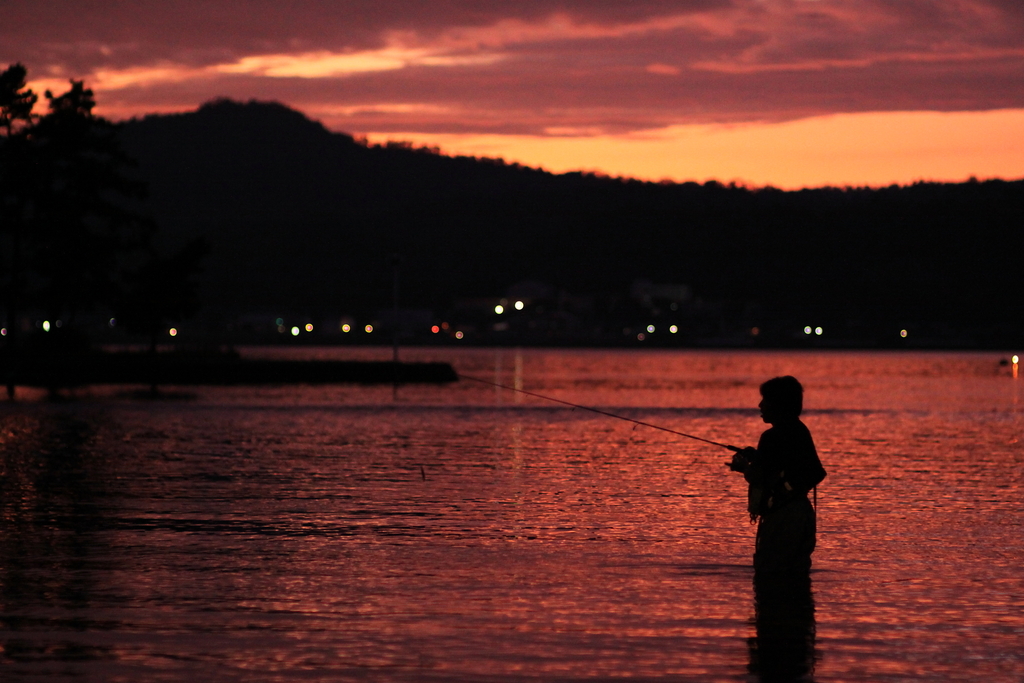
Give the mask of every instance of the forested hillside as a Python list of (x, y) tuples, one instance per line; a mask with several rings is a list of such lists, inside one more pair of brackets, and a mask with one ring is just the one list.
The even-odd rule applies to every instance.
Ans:
[(201, 288), (208, 310), (229, 313), (276, 309), (299, 310), (313, 314), (364, 313), (391, 305), (391, 253), (402, 255), (403, 304), (443, 311), (461, 297), (501, 296), (513, 283), (533, 279), (572, 294), (594, 297), (596, 318), (638, 278), (689, 285), (698, 297), (769, 321), (802, 315), (834, 325), (886, 325), (907, 320), (951, 329), (984, 328), (1017, 335), (1022, 327), (1016, 305), (1024, 294), (1024, 270), (1018, 264), (1024, 201), (1024, 182), (991, 181), (868, 189), (819, 189), (789, 192), (708, 184), (658, 184), (577, 174), (555, 175), (498, 161), (451, 157), (398, 145), (373, 147), (328, 130), (279, 104), (216, 101), (188, 114), (149, 117), (127, 123), (120, 132), (126, 150), (140, 162), (138, 171), (151, 187), (148, 208), (160, 224), (162, 238), (178, 244), (200, 234), (212, 245)]

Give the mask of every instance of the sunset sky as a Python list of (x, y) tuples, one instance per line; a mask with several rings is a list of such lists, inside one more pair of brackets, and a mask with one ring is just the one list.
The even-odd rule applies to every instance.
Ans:
[(1024, 4), (1019, 0), (634, 0), (519, 1), (459, 0), (246, 1), (208, 0), (10, 0), (0, 4), (0, 64), (25, 63), (35, 90), (66, 90), (68, 78), (83, 79), (96, 93), (100, 114), (117, 119), (150, 113), (188, 111), (215, 97), (280, 101), (335, 129), (378, 141), (397, 139), (440, 147), (444, 152), (498, 157), (558, 172), (580, 169), (647, 179), (735, 181), (757, 186), (879, 185), (927, 180), (1024, 177)]

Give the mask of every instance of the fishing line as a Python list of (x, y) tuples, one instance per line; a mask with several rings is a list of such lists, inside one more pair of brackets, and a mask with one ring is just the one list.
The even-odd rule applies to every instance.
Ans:
[(466, 379), (550, 401), (600, 414), (605, 416), (630, 422), (639, 426), (643, 426), (728, 449), (738, 453), (740, 448), (679, 431), (590, 407), (573, 403), (552, 397), (467, 375), (458, 372), (459, 378)]

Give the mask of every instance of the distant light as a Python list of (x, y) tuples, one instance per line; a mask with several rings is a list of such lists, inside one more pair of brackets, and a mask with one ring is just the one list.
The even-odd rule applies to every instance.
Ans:
[(108, 322), (108, 325), (112, 328), (116, 326), (117, 322), (115, 318), (110, 318)]
[(669, 328), (669, 332), (672, 334), (676, 334), (678, 331), (678, 326), (677, 326), (673, 324)]
[(445, 322), (442, 322), (441, 327), (444, 330), (448, 330), (450, 327), (449, 323)]
[(278, 325), (277, 328), (278, 333), (282, 333), (282, 334), (286, 332), (286, 329), (284, 325)]
[(644, 341), (645, 339), (646, 338), (644, 333), (642, 332), (637, 334), (637, 339), (640, 341)]
[(307, 323), (305, 326), (305, 331), (308, 332), (312, 332), (314, 328), (314, 327), (311, 323)]
[(757, 336), (761, 333), (759, 327), (754, 326), (756, 327), (751, 328), (751, 335), (753, 336)]
[(494, 312), (499, 315), (503, 314), (504, 310), (503, 306), (499, 304), (494, 307)]
[(525, 305), (523, 301), (516, 301), (514, 305), (515, 309), (520, 311), (523, 310), (524, 306)]
[(4, 328), (0, 328), (0, 336), (7, 336), (7, 329), (5, 326)]
[(431, 332), (435, 334), (439, 333), (440, 331), (440, 327), (434, 324), (431, 328)]
[(900, 332), (900, 336), (901, 338), (905, 338), (908, 336), (908, 332), (906, 329), (902, 329)]
[(44, 320), (42, 324), (42, 328), (45, 332), (49, 332), (51, 328), (51, 324), (48, 320)]
[(455, 338), (460, 340), (464, 338), (464, 333), (461, 331), (456, 331), (455, 334)]
[(62, 321), (60, 320), (56, 320), (55, 323), (55, 327), (57, 328), (61, 328), (62, 326)]
[(814, 331), (815, 335), (820, 336), (822, 335), (823, 331), (822, 327), (818, 326), (820, 327), (816, 327)]
[(341, 330), (343, 333), (347, 333), (351, 331), (351, 325), (347, 323), (345, 323), (341, 325)]
[(809, 326), (805, 326), (803, 330), (805, 334), (806, 335), (810, 335), (812, 332), (812, 328)]
[(275, 320), (275, 324), (278, 326), (282, 326), (284, 325), (284, 321), (283, 318), (278, 318)]
[(169, 336), (173, 337), (177, 336), (178, 332), (178, 330), (177, 329), (172, 327), (168, 330)]
[(364, 327), (364, 331), (368, 334), (373, 332), (373, 326), (369, 324), (368, 324)]
[(648, 325), (646, 328), (647, 332), (653, 334), (655, 331), (655, 326), (653, 325)]
[(300, 330), (297, 326), (293, 326), (290, 331), (292, 336), (298, 336), (300, 332)]
[[(1019, 363), (1019, 358), (1016, 354), (1011, 357), (1011, 362), (1015, 365)], [(4, 330), (4, 334), (6, 334), (6, 330)]]

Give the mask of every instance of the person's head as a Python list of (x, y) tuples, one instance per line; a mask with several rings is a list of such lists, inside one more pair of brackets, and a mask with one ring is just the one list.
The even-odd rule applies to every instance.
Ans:
[(760, 385), (760, 392), (762, 399), (759, 405), (763, 421), (767, 423), (774, 423), (798, 418), (802, 411), (803, 387), (795, 377), (789, 376), (774, 377)]

